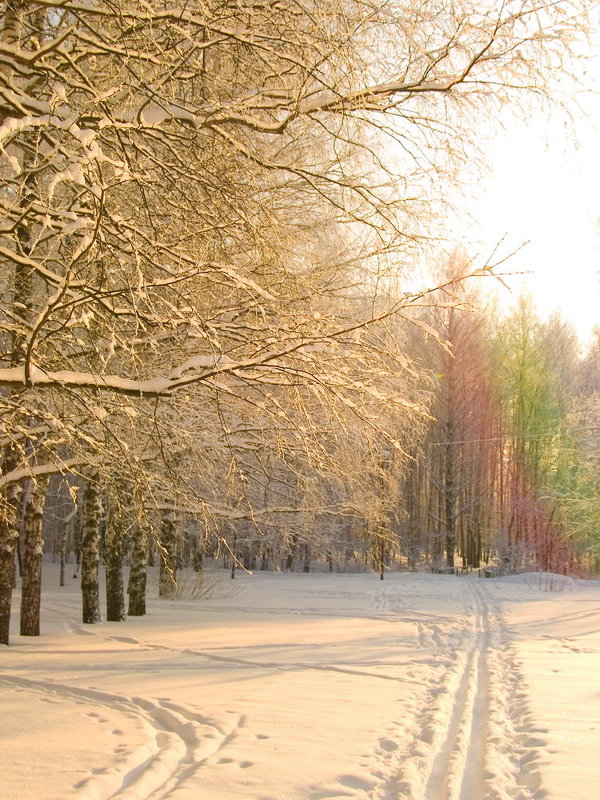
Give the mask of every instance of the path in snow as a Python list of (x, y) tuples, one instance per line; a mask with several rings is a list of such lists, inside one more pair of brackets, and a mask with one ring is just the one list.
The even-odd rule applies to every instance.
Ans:
[(543, 800), (547, 795), (540, 785), (539, 762), (544, 753), (544, 730), (534, 724), (528, 711), (526, 695), (515, 660), (508, 631), (497, 604), (488, 593), (486, 583), (472, 578), (460, 580), (465, 593), (465, 613), (459, 617), (458, 628), (446, 630), (439, 625), (418, 623), (418, 638), (421, 645), (431, 644), (435, 655), (445, 667), (444, 675), (434, 680), (424, 707), (419, 714), (411, 746), (395, 756), (396, 772), (393, 767), (383, 790), (377, 797), (383, 800), (495, 800), (499, 798), (514, 800)]

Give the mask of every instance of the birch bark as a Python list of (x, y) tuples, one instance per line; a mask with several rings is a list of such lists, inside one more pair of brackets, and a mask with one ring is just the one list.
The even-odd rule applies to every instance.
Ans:
[(86, 480), (84, 494), (83, 524), (81, 556), (82, 621), (87, 624), (93, 624), (101, 621), (98, 572), (99, 558), (100, 526), (103, 510), (98, 481), (98, 473), (91, 473)]
[(24, 549), (21, 606), (20, 625), (20, 633), (24, 636), (40, 636), (40, 626), (41, 588), (43, 547), (43, 511), (45, 496), (46, 480), (31, 479), (27, 488), (24, 509)]
[(175, 516), (173, 512), (165, 512), (161, 523), (160, 540), (159, 596), (164, 597), (171, 598), (175, 596), (177, 589), (176, 558), (176, 547), (177, 541)]
[(146, 592), (147, 576), (146, 567), (148, 559), (148, 531), (144, 525), (138, 525), (134, 530), (133, 536), (128, 592), (129, 597), (128, 614), (132, 616), (143, 616), (146, 612)]

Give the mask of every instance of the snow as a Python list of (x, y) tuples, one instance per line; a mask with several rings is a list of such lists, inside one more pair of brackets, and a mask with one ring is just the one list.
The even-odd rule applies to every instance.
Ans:
[(165, 122), (166, 120), (170, 118), (170, 113), (161, 107), (156, 106), (154, 107), (147, 107), (143, 109), (140, 115), (140, 120), (145, 127), (152, 127), (159, 126)]
[[(54, 372), (46, 371), (32, 364), (29, 377), (31, 385), (44, 386), (59, 384), (70, 386), (87, 387), (92, 388), (96, 387), (113, 389), (118, 392), (143, 395), (143, 394), (158, 395), (165, 393), (174, 386), (174, 382), (164, 376), (146, 380), (136, 380), (125, 378), (115, 375), (95, 375), (91, 373), (78, 372), (63, 370)], [(26, 384), (24, 367), (0, 368), (0, 385)]]
[(2, 717), (3, 761), (0, 785), (3, 800), (115, 799), (298, 800), (584, 800), (600, 796), (596, 749), (600, 719), (600, 585), (553, 576), (529, 575), (490, 579), (423, 574), (389, 574), (382, 583), (373, 575), (239, 573), (233, 582), (224, 571), (209, 571), (199, 583), (195, 573), (184, 573), (182, 600), (159, 601), (151, 580), (148, 616), (119, 623), (81, 625), (77, 579), (59, 589), (57, 565), (45, 565), (42, 637), (29, 639), (14, 634), (0, 661), (0, 713)]
[(520, 584), (507, 578), (496, 582), (495, 593), (506, 609), (506, 620), (513, 632), (516, 651), (528, 691), (528, 703), (531, 713), (541, 726), (543, 746), (539, 755), (539, 769), (550, 797), (565, 800), (589, 800), (600, 795), (600, 771), (598, 763), (598, 738), (600, 734), (600, 584), (588, 582), (577, 582), (559, 575), (542, 575), (524, 576)]

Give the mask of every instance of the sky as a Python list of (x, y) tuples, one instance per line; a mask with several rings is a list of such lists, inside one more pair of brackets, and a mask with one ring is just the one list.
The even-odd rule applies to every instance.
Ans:
[(481, 256), (485, 255), (502, 240), (499, 253), (508, 254), (521, 247), (503, 268), (506, 272), (525, 273), (506, 279), (512, 291), (500, 291), (500, 303), (508, 309), (522, 289), (532, 294), (539, 314), (543, 319), (556, 309), (571, 322), (584, 346), (590, 342), (594, 326), (600, 325), (600, 46), (582, 71), (582, 87), (571, 92), (568, 105), (569, 113), (556, 109), (533, 112), (526, 122), (515, 117), (507, 117), (502, 131), (497, 133), (484, 148), (490, 171), (478, 182), (467, 207), (475, 225), (465, 239), (471, 253), (474, 245)]

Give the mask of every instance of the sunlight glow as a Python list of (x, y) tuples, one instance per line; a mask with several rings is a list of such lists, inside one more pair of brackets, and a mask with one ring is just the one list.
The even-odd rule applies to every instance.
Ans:
[[(511, 290), (499, 294), (501, 306), (510, 308), (521, 291), (530, 293), (541, 316), (545, 317), (558, 310), (574, 327), (583, 345), (589, 343), (594, 327), (600, 324), (600, 160), (598, 156), (598, 142), (600, 138), (600, 96), (593, 88), (572, 94), (567, 109), (533, 113), (526, 123), (514, 117), (504, 120), (504, 128), (484, 150), (491, 170), (479, 183), (468, 210), (477, 226), (469, 241), (477, 240), (478, 252), (483, 255), (501, 241), (499, 253), (506, 254), (519, 250), (506, 264), (506, 272), (514, 274), (506, 280)], [(600, 81), (600, 56), (595, 56), (588, 64), (581, 80), (589, 87), (597, 86)]]

